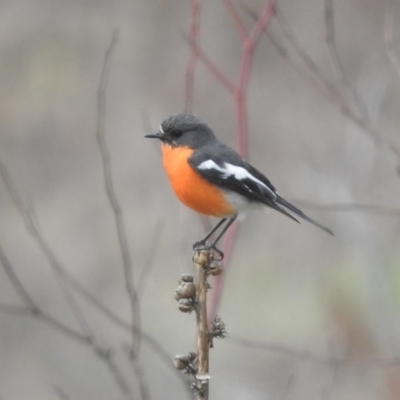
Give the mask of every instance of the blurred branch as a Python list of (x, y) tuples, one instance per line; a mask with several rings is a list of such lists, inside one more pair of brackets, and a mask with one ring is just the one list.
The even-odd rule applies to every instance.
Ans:
[(194, 82), (195, 67), (197, 63), (198, 57), (198, 50), (197, 52), (199, 32), (201, 11), (201, 0), (191, 0), (191, 25), (188, 38), (191, 49), (190, 55), (186, 66), (185, 75), (185, 102), (184, 113), (191, 113), (193, 110)]
[(49, 245), (40, 231), (33, 217), (33, 214), (26, 209), (17, 191), (13, 181), (4, 163), (0, 159), (0, 175), (2, 178), (6, 188), (18, 212), (22, 218), (28, 232), (41, 250), (45, 256), (50, 266), (53, 271), (58, 283), (62, 290), (72, 312), (83, 330), (88, 336), (92, 336), (89, 326), (68, 288), (65, 284), (65, 279), (64, 268), (58, 260), (50, 245)]
[(386, 12), (384, 26), (384, 42), (387, 55), (393, 67), (400, 78), (400, 61), (395, 51), (393, 40), (393, 30), (395, 10), (395, 4), (394, 0), (387, 0)]
[(5, 253), (1, 245), (0, 246), (0, 262), (12, 285), (22, 300), (25, 304), (25, 307), (4, 304), (0, 305), (0, 311), (10, 313), (15, 313), (25, 315), (30, 315), (39, 319), (71, 338), (80, 342), (84, 342), (86, 344), (92, 342), (92, 338), (88, 336), (75, 331), (46, 313), (45, 314), (33, 299), (28, 293), (17, 276), (11, 263)]
[(242, 55), (241, 64), (238, 76), (235, 94), (236, 115), (238, 128), (237, 149), (239, 154), (243, 157), (247, 157), (248, 151), (247, 100), (246, 95), (249, 76), (255, 48), (263, 31), (274, 14), (274, 9), (276, 0), (267, 0), (260, 15), (257, 19), (250, 33), (242, 42)]
[(353, 102), (357, 112), (365, 120), (368, 125), (372, 126), (368, 113), (364, 104), (359, 97), (356, 90), (352, 89), (345, 75), (343, 66), (339, 56), (339, 53), (336, 45), (335, 32), (335, 26), (333, 2), (332, 0), (324, 0), (325, 10), (326, 43), (335, 78), (338, 82), (346, 98)]
[[(275, 7), (278, 0), (271, 0), (265, 2), (262, 10), (260, 16), (255, 16), (255, 22), (249, 34), (246, 33), (243, 25), (236, 9), (231, 1), (225, 1), (224, 3), (231, 18), (242, 39), (242, 54), (241, 63), (234, 92), (237, 127), (238, 131), (236, 148), (239, 154), (243, 157), (247, 157), (248, 153), (248, 126), (247, 121), (248, 117), (247, 104), (247, 91), (254, 51), (262, 34), (268, 25), (275, 13)], [(213, 320), (217, 312), (221, 299), (225, 276), (227, 274), (222, 274), (216, 277), (210, 304), (209, 321)], [(222, 250), (225, 254), (224, 265), (227, 266), (231, 256), (234, 243), (238, 229), (237, 224), (230, 227), (225, 236)]]
[[(100, 150), (102, 160), (106, 193), (114, 216), (123, 264), (124, 269), (126, 290), (130, 301), (132, 321), (140, 330), (140, 318), (137, 294), (133, 282), (133, 273), (132, 262), (127, 239), (126, 230), (121, 207), (117, 198), (115, 192), (112, 174), (110, 155), (105, 138), (106, 97), (106, 92), (111, 65), (111, 61), (113, 53), (118, 41), (118, 31), (114, 30), (111, 41), (106, 51), (103, 64), (99, 85), (97, 99), (98, 103), (97, 122), (96, 137)], [(138, 335), (132, 330), (132, 349), (134, 352), (139, 344)]]
[[(289, 43), (296, 56), (287, 51), (283, 45), (279, 43), (275, 36), (266, 30), (263, 31), (270, 39), (271, 42), (281, 56), (288, 61), (290, 65), (304, 77), (314, 87), (325, 97), (338, 107), (340, 111), (362, 129), (377, 145), (383, 141), (383, 135), (371, 122), (361, 103), (353, 92), (350, 99), (337, 87), (330, 82), (324, 75), (300, 43), (292, 32), (281, 11), (277, 9), (276, 12), (277, 20), (283, 32), (284, 36)], [(400, 158), (400, 147), (393, 139), (385, 138), (384, 142), (390, 150)], [(257, 16), (250, 10), (244, 7), (247, 13), (255, 20)], [(331, 17), (328, 10), (328, 24), (332, 24)], [(328, 45), (332, 50), (332, 38), (329, 38), (330, 42)], [(336, 57), (337, 53), (335, 49)]]
[(68, 394), (58, 385), (53, 385), (53, 389), (55, 393), (60, 400), (70, 400), (70, 398)]
[(361, 358), (330, 356), (324, 356), (305, 350), (298, 350), (279, 344), (256, 341), (241, 338), (229, 335), (228, 341), (259, 351), (273, 352), (288, 357), (299, 359), (304, 359), (324, 364), (341, 365), (350, 364), (368, 367), (374, 367), (378, 368), (383, 367), (388, 367), (400, 364), (400, 355), (386, 358)]
[(229, 16), (231, 19), (242, 41), (246, 40), (248, 36), (247, 30), (246, 29), (236, 9), (231, 0), (223, 0), (224, 4)]
[(332, 371), (330, 380), (324, 385), (322, 392), (322, 396), (321, 396), (323, 400), (329, 400), (331, 397), (332, 392), (335, 384), (336, 383), (340, 365), (339, 363), (333, 362), (332, 364), (331, 362), (331, 367)]
[(141, 274), (140, 274), (136, 288), (138, 296), (139, 297), (141, 296), (145, 288), (146, 282), (152, 271), (154, 264), (154, 260), (159, 244), (160, 240), (164, 227), (164, 221), (160, 220), (156, 224), (147, 250), (147, 254), (143, 265)]
[(111, 352), (98, 345), (93, 335), (88, 333), (84, 335), (75, 331), (53, 317), (42, 311), (41, 309), (27, 292), (15, 273), (11, 264), (0, 245), (0, 261), (6, 273), (9, 277), (12, 284), (22, 299), (26, 303), (26, 307), (16, 306), (12, 305), (0, 304), (0, 312), (4, 312), (17, 315), (29, 315), (57, 330), (69, 338), (89, 346), (93, 349), (95, 353), (108, 367), (118, 386), (126, 399), (133, 400), (134, 398), (129, 386), (122, 373), (114, 361)]
[(332, 0), (324, 0), (325, 10), (325, 17), (326, 37), (326, 41), (329, 52), (330, 59), (332, 66), (333, 71), (335, 75), (336, 80), (340, 82), (345, 87), (346, 83), (343, 67), (340, 61), (335, 41), (334, 11), (333, 8)]
[[(117, 326), (130, 334), (133, 328), (137, 334), (139, 333), (138, 329), (121, 318), (114, 312), (104, 305), (77, 280), (69, 275), (70, 283), (73, 288), (96, 308), (107, 318)], [(142, 330), (140, 332), (142, 339), (153, 351), (165, 365), (169, 370), (174, 371), (171, 364), (171, 355), (162, 347), (160, 343), (149, 334)], [(182, 374), (174, 374), (181, 382), (188, 395), (191, 395), (191, 391), (188, 389), (187, 380)]]
[(287, 400), (289, 398), (289, 394), (294, 384), (295, 380), (295, 375), (294, 373), (289, 377), (288, 382), (286, 386), (284, 394), (282, 398), (282, 400)]
[[(108, 200), (114, 216), (125, 276), (125, 287), (130, 301), (132, 325), (131, 328), (131, 343), (130, 358), (135, 374), (138, 377), (141, 399), (146, 400), (150, 398), (147, 380), (143, 370), (139, 362), (138, 357), (140, 349), (141, 335), (141, 321), (139, 297), (134, 285), (132, 261), (128, 243), (123, 213), (115, 192), (112, 173), (110, 154), (105, 138), (106, 98), (106, 92), (111, 66), (112, 56), (118, 41), (118, 31), (114, 30), (111, 40), (104, 57), (103, 66), (100, 78), (97, 96), (97, 120), (96, 137), (100, 150), (103, 168), (105, 188)], [(115, 374), (116, 365), (110, 370)]]
[(235, 86), (227, 76), (219, 69), (198, 44), (196, 43), (195, 48), (199, 59), (208, 70), (223, 87), (229, 92), (234, 93), (235, 91)]

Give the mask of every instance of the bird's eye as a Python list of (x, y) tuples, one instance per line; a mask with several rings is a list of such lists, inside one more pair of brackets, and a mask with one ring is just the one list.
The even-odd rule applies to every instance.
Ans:
[(176, 139), (180, 138), (183, 134), (183, 131), (179, 130), (174, 130), (170, 133), (172, 137), (172, 138)]

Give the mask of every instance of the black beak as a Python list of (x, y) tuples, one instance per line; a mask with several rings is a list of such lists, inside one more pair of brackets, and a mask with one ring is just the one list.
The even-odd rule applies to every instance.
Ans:
[(164, 136), (164, 134), (160, 132), (157, 132), (157, 133), (145, 135), (144, 137), (147, 138), (154, 138), (162, 140)]

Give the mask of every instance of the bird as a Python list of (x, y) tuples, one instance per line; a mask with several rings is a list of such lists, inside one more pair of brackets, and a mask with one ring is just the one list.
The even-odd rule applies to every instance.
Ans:
[[(172, 114), (161, 123), (158, 132), (145, 135), (146, 138), (160, 139), (163, 158), (163, 165), (173, 190), (180, 201), (188, 207), (203, 215), (216, 217), (221, 219), (207, 234), (204, 238), (194, 243), (193, 247), (195, 251), (214, 249), (223, 259), (223, 252), (217, 248), (217, 244), (227, 230), (238, 216), (253, 208), (260, 209), (271, 208), (299, 223), (298, 217), (333, 235), (330, 229), (310, 218), (299, 209), (280, 196), (275, 188), (267, 177), (243, 158), (230, 147), (218, 140), (212, 129), (203, 120), (192, 114)], [(222, 225), (224, 227), (211, 243), (207, 242)]]

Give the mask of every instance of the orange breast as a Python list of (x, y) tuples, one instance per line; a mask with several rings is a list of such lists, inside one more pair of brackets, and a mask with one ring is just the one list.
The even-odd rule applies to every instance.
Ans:
[(233, 208), (227, 202), (223, 194), (219, 189), (202, 178), (191, 168), (187, 161), (193, 152), (193, 150), (186, 147), (180, 147), (176, 148), (163, 144), (162, 147), (164, 167), (169, 178), (172, 188), (179, 199), (188, 207), (202, 214), (220, 217), (231, 215), (235, 213)]

